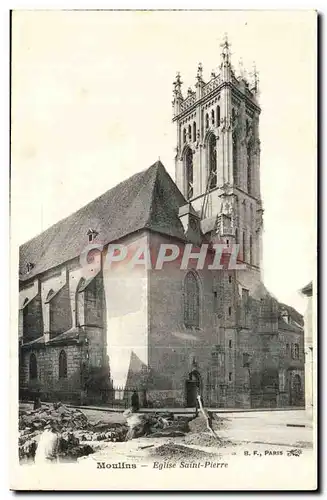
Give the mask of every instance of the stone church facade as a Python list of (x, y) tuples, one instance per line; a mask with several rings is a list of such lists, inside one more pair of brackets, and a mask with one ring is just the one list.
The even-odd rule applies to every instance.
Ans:
[[(20, 250), (20, 293), (19, 316), (20, 388), (22, 393), (39, 389), (45, 398), (87, 402), (104, 402), (110, 393), (112, 398), (124, 397), (124, 390), (135, 386), (146, 399), (147, 404), (166, 406), (193, 406), (195, 392), (200, 392), (206, 404), (213, 407), (277, 407), (304, 405), (303, 317), (292, 308), (278, 302), (264, 287), (261, 274), (263, 211), (260, 188), (260, 159), (258, 81), (255, 71), (250, 84), (243, 75), (236, 76), (231, 63), (228, 40), (223, 43), (219, 73), (212, 73), (209, 82), (204, 82), (202, 66), (198, 67), (195, 88), (183, 96), (181, 77), (177, 75), (174, 85), (173, 106), (177, 137), (175, 165), (176, 184), (160, 162), (124, 181), (84, 207), (23, 245)], [(209, 261), (213, 262), (216, 244), (225, 244), (221, 269), (200, 268), (198, 254), (205, 244)], [(168, 259), (159, 270), (154, 264), (161, 250), (179, 248), (177, 259)], [(185, 269), (180, 263), (188, 245), (193, 244), (192, 253)], [(133, 265), (134, 255), (143, 256), (149, 252), (149, 261)], [(114, 265), (113, 247), (117, 255), (124, 248), (126, 256)], [(233, 250), (237, 248), (237, 266), (228, 266)]]

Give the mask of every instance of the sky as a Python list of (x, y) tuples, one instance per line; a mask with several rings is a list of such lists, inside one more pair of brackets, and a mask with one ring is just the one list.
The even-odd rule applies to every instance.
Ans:
[(219, 67), (222, 38), (227, 31), (232, 51), (232, 63), (237, 71), (241, 57), (245, 69), (252, 70), (254, 60), (259, 73), (260, 87), (261, 190), (264, 208), (263, 277), (266, 286), (274, 296), (304, 312), (305, 300), (298, 291), (315, 276), (316, 259), (316, 15), (313, 11), (149, 11), (135, 12), (99, 11), (15, 11), (13, 15), (12, 36), (11, 191), (12, 244), (15, 248), (90, 201), (129, 176), (150, 166), (159, 158), (173, 178), (176, 132), (172, 119), (172, 83), (178, 70), (181, 74), (185, 94), (189, 86), (194, 86), (198, 63), (202, 61), (205, 81), (209, 79), (211, 71)]

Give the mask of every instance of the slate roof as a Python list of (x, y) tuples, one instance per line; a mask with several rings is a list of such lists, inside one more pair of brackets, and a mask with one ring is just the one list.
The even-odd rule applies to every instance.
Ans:
[[(55, 224), (20, 247), (20, 282), (25, 281), (47, 270), (55, 267), (80, 255), (88, 243), (87, 231), (91, 228), (99, 233), (94, 241), (103, 244), (115, 241), (138, 230), (147, 229), (185, 240), (183, 227), (178, 216), (179, 207), (187, 203), (185, 199), (165, 169), (162, 162), (158, 161), (145, 171), (136, 174), (122, 182), (71, 215)], [(27, 263), (35, 265), (31, 271), (27, 273)]]

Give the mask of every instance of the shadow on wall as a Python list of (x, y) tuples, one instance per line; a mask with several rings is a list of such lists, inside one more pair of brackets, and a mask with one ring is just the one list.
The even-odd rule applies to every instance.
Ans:
[(143, 390), (159, 390), (161, 389), (168, 390), (172, 388), (172, 383), (170, 379), (150, 368), (144, 363), (140, 359), (132, 350), (131, 354), (129, 367), (126, 384), (126, 388), (133, 387), (137, 387)]

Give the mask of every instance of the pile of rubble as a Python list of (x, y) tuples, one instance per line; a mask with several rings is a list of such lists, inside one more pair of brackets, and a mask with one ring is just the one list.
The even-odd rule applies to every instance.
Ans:
[[(192, 416), (176, 417), (172, 412), (160, 412), (144, 414), (127, 410), (123, 413), (124, 417), (122, 422), (100, 421), (93, 424), (80, 409), (69, 407), (58, 403), (51, 405), (44, 405), (40, 408), (35, 410), (20, 409), (19, 418), (19, 456), (22, 461), (29, 460), (36, 460), (41, 456), (47, 460), (75, 460), (80, 457), (91, 454), (107, 442), (121, 442), (140, 437), (163, 438), (177, 438), (194, 436), (198, 434), (201, 442), (201, 434), (208, 439), (207, 422), (200, 414), (196, 419)], [(212, 442), (216, 439), (214, 431), (210, 437)], [(41, 454), (41, 447), (45, 450)]]
[(151, 437), (181, 437), (190, 431), (189, 422), (193, 417), (178, 417), (175, 419), (174, 414), (170, 412), (163, 413), (159, 412), (152, 414), (133, 413), (131, 410), (127, 410), (124, 414), (129, 428), (126, 438), (127, 440), (142, 436)]
[(57, 436), (55, 459), (74, 459), (92, 453), (97, 446), (93, 443), (104, 441), (125, 441), (128, 428), (126, 424), (104, 423), (91, 424), (83, 412), (79, 409), (71, 408), (61, 404), (42, 406), (42, 408), (35, 410), (20, 410), (19, 419), (19, 456), (21, 460), (30, 459), (34, 459), (40, 438), (45, 431), (51, 432)]

